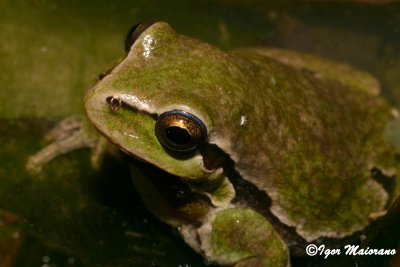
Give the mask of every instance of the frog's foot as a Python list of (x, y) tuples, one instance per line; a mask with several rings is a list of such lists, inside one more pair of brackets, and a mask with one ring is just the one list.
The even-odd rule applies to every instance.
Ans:
[(201, 227), (198, 231), (201, 242), (201, 249), (207, 258), (211, 261), (222, 265), (226, 265), (238, 267), (250, 267), (254, 266), (261, 267), (286, 267), (290, 266), (288, 247), (281, 239), (271, 224), (262, 216), (253, 210), (244, 208), (230, 208), (218, 211), (210, 215), (209, 221)]
[(71, 117), (65, 119), (55, 126), (50, 132), (46, 134), (46, 140), (52, 140), (52, 143), (51, 143), (33, 155), (29, 157), (25, 168), (31, 173), (39, 173), (44, 165), (51, 160), (58, 156), (80, 148), (87, 147), (91, 148), (93, 150), (91, 159), (93, 166), (98, 166), (100, 163), (105, 150), (105, 147), (107, 143), (105, 139), (101, 137), (91, 127), (86, 120), (79, 117)]

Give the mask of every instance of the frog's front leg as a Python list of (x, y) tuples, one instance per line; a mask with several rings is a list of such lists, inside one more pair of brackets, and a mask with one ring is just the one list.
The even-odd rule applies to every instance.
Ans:
[(87, 121), (87, 119), (80, 117), (70, 117), (63, 120), (54, 127), (50, 132), (46, 134), (45, 138), (52, 141), (51, 143), (33, 155), (29, 157), (25, 167), (29, 172), (34, 173), (40, 172), (43, 166), (50, 161), (58, 156), (80, 148), (87, 147), (92, 149), (91, 161), (94, 166), (98, 166), (104, 153), (107, 143), (106, 139), (100, 136)]
[(250, 267), (254, 266), (261, 267), (286, 267), (290, 265), (288, 248), (270, 223), (261, 215), (251, 209), (235, 207), (213, 212), (208, 221), (198, 231), (201, 242), (201, 249), (205, 254), (208, 259), (219, 264), (240, 267)]

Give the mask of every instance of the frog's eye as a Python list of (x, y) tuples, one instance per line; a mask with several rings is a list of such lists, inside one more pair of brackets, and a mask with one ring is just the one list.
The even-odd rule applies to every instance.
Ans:
[(174, 110), (165, 112), (160, 115), (156, 123), (155, 129), (156, 135), (162, 145), (174, 151), (181, 151), (181, 152), (193, 150), (206, 139), (207, 133), (207, 128), (201, 120), (195, 116), (189, 113), (179, 110)]
[(146, 22), (145, 23), (141, 23), (137, 24), (130, 28), (126, 36), (125, 41), (125, 52), (129, 52), (130, 48), (135, 42), (140, 35), (148, 28), (155, 23)]

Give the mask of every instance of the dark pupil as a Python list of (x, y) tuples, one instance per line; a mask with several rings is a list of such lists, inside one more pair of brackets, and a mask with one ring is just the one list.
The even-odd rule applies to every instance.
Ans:
[(177, 126), (171, 126), (166, 129), (166, 136), (169, 140), (171, 142), (177, 145), (183, 145), (187, 144), (191, 141), (191, 137), (189, 133), (186, 129), (181, 128)]

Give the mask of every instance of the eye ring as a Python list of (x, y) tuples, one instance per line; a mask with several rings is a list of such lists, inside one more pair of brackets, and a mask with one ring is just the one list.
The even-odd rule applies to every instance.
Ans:
[(203, 122), (199, 118), (192, 114), (181, 110), (172, 110), (160, 114), (155, 126), (155, 132), (158, 139), (162, 145), (173, 151), (184, 152), (192, 150), (198, 147), (207, 137), (207, 129)]
[(131, 47), (142, 33), (148, 28), (155, 23), (153, 22), (141, 22), (143, 23), (139, 23), (133, 26), (128, 30), (124, 43), (125, 52), (128, 53)]

